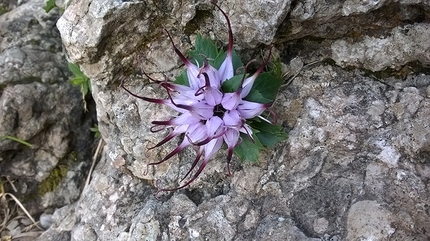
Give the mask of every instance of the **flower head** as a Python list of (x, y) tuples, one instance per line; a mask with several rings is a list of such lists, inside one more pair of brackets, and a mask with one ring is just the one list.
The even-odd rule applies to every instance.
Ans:
[[(180, 135), (184, 136), (181, 144), (160, 161), (151, 163), (148, 165), (156, 165), (164, 162), (188, 146), (197, 146), (197, 155), (190, 170), (185, 176), (183, 180), (190, 175), (193, 169), (200, 163), (199, 167), (189, 180), (179, 187), (171, 189), (159, 189), (163, 191), (171, 191), (185, 187), (196, 179), (213, 156), (220, 150), (224, 142), (227, 148), (227, 167), (230, 175), (230, 162), (235, 149), (241, 143), (243, 138), (248, 138), (254, 143), (256, 136), (248, 121), (260, 116), (267, 108), (271, 106), (271, 102), (261, 103), (247, 99), (253, 87), (255, 81), (269, 61), (271, 51), (260, 68), (254, 74), (249, 76), (245, 73), (240, 75), (235, 75), (233, 49), (233, 37), (230, 22), (227, 16), (220, 7), (214, 4), (226, 18), (228, 27), (229, 39), (227, 50), (224, 59), (218, 67), (212, 66), (208, 57), (204, 58), (200, 67), (185, 57), (175, 45), (170, 34), (166, 31), (174, 50), (185, 65), (187, 82), (180, 84), (169, 82), (161, 82), (153, 79), (146, 75), (150, 79), (158, 83), (166, 90), (168, 98), (164, 99), (155, 99), (136, 95), (121, 84), (124, 89), (133, 96), (149, 102), (167, 105), (179, 113), (176, 117), (166, 121), (153, 121), (151, 130), (171, 129), (170, 133), (161, 141), (150, 149), (161, 146), (173, 138)], [(239, 84), (235, 90), (226, 92), (224, 88), (229, 82)], [(262, 119), (268, 122), (264, 117)]]

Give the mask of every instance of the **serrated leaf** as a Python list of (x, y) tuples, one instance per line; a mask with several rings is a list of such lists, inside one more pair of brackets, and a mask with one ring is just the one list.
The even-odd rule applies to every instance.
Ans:
[(198, 34), (196, 40), (195, 45), (193, 50), (189, 51), (189, 58), (190, 56), (192, 62), (196, 64), (198, 66), (203, 66), (203, 65), (205, 58), (214, 59), (219, 55), (219, 52), (217, 46), (209, 39), (203, 38), (202, 35)]
[(189, 86), (188, 76), (187, 75), (186, 70), (182, 70), (179, 75), (175, 77), (174, 83), (177, 84), (187, 86)]
[(283, 82), (284, 81), (280, 78), (275, 76), (269, 73), (265, 72), (266, 73), (261, 73), (256, 79), (250, 92), (245, 98), (246, 100), (254, 102), (263, 103), (269, 103), (274, 101), (280, 87)]
[(50, 12), (55, 6), (56, 8), (55, 0), (47, 0), (46, 3), (45, 7), (42, 8), (44, 9), (46, 13)]
[(241, 83), (243, 78), (243, 74), (239, 74), (241, 75), (236, 75), (229, 79), (224, 82), (222, 86), (222, 89), (224, 93), (233, 92), (235, 92), (239, 87)]
[(218, 70), (224, 61), (226, 57), (226, 52), (222, 51), (221, 51), (212, 62), (211, 64), (214, 68)]
[(272, 148), (279, 142), (284, 140), (288, 138), (288, 135), (282, 131), (282, 127), (281, 126), (268, 123), (268, 122), (257, 119), (248, 122), (248, 124), (254, 129), (259, 131), (255, 134), (259, 139), (262, 145), (266, 147)]
[(239, 157), (241, 161), (247, 160), (253, 162), (258, 162), (259, 154), (264, 148), (262, 144), (260, 142), (258, 137), (254, 134), (253, 133), (254, 142), (245, 134), (241, 133), (241, 137), (242, 141), (239, 145), (234, 148), (234, 153)]

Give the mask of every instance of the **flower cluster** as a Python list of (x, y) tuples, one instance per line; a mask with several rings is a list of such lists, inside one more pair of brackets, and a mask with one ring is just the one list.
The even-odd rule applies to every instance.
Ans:
[[(228, 25), (229, 40), (227, 52), (220, 52), (210, 40), (205, 40), (199, 35), (196, 42), (196, 49), (190, 53), (195, 58), (191, 60), (187, 59), (176, 47), (169, 33), (166, 31), (176, 53), (186, 66), (186, 70), (173, 82), (163, 82), (152, 79), (144, 73), (149, 79), (159, 84), (167, 91), (168, 99), (156, 99), (140, 96), (133, 93), (122, 84), (124, 89), (133, 96), (146, 101), (169, 106), (180, 114), (172, 119), (165, 121), (153, 121), (151, 131), (159, 131), (167, 128), (172, 131), (160, 142), (149, 149), (161, 146), (173, 138), (180, 135), (184, 136), (182, 142), (162, 160), (148, 164), (153, 166), (164, 162), (188, 146), (194, 146), (198, 148), (197, 155), (190, 169), (182, 180), (189, 176), (200, 161), (198, 169), (190, 179), (179, 187), (172, 189), (161, 189), (161, 191), (171, 191), (186, 187), (198, 177), (213, 155), (220, 150), (225, 142), (227, 149), (227, 168), (230, 175), (230, 162), (234, 152), (242, 159), (250, 159), (247, 152), (257, 152), (265, 146), (272, 146), (277, 142), (286, 138), (280, 127), (275, 125), (260, 115), (271, 105), (281, 83), (280, 79), (267, 74), (259, 78), (269, 60), (271, 51), (260, 68), (252, 75), (246, 74), (246, 67), (242, 67), (245, 73), (235, 75), (238, 68), (235, 64), (241, 62), (233, 50), (233, 37), (230, 22), (227, 16), (220, 7), (214, 4), (222, 13), (225, 17)], [(269, 80), (273, 83), (263, 83)], [(257, 87), (256, 80), (260, 81)]]

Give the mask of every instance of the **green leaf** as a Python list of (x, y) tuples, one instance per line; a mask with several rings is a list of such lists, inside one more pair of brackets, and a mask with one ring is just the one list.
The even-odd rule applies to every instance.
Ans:
[(94, 127), (90, 128), (91, 131), (95, 133), (94, 135), (96, 139), (97, 138), (101, 137), (101, 133), (100, 132), (97, 124), (95, 124)]
[(284, 140), (288, 138), (288, 135), (282, 131), (282, 127), (278, 125), (271, 124), (265, 121), (259, 120), (261, 119), (254, 119), (248, 122), (248, 124), (254, 129), (259, 131), (255, 134), (259, 139), (262, 145), (266, 147), (272, 148), (279, 142)]
[(189, 86), (188, 76), (187, 75), (186, 70), (182, 70), (178, 76), (177, 75), (174, 81), (175, 84), (183, 85), (185, 86)]
[(68, 65), (69, 69), (70, 69), (74, 76), (79, 77), (86, 77), (83, 73), (80, 68), (77, 64), (71, 63), (69, 61)]
[(275, 76), (269, 73), (265, 72), (266, 73), (261, 73), (256, 79), (250, 92), (245, 98), (246, 100), (254, 102), (263, 103), (269, 103), (274, 101), (280, 87), (283, 82), (284, 81), (280, 78)]
[(71, 84), (76, 86), (80, 86), (86, 83), (87, 81), (86, 79), (80, 76), (79, 77), (75, 77), (70, 80), (70, 82)]
[(42, 8), (44, 9), (46, 13), (50, 12), (55, 6), (56, 8), (55, 0), (47, 0), (46, 3), (45, 7)]
[(278, 57), (273, 57), (271, 62), (269, 63), (270, 73), (271, 73), (275, 76), (281, 78), (282, 76), (282, 68), (281, 59)]
[(33, 146), (29, 143), (23, 140), (12, 136), (7, 135), (5, 136), (0, 137), (0, 141), (7, 139), (10, 139), (11, 140), (27, 146), (30, 147), (31, 147)]
[(242, 141), (239, 145), (234, 148), (234, 152), (241, 160), (242, 161), (247, 160), (253, 162), (258, 162), (259, 153), (264, 149), (263, 145), (260, 142), (258, 138), (255, 134), (253, 134), (254, 142), (245, 134), (241, 133), (241, 137)]
[(88, 81), (87, 81), (85, 81), (81, 86), (81, 92), (83, 96), (84, 100), (86, 95), (89, 91), (90, 87), (90, 85)]
[(242, 81), (243, 75), (244, 74), (239, 74), (241, 75), (236, 75), (229, 79), (224, 82), (222, 86), (222, 89), (224, 93), (233, 92), (235, 92), (239, 87)]
[(195, 48), (193, 50), (189, 51), (189, 58), (190, 56), (192, 62), (199, 66), (203, 66), (203, 65), (205, 58), (214, 59), (219, 55), (219, 52), (217, 46), (209, 39), (203, 38), (202, 35), (198, 34), (196, 40), (195, 44)]
[(237, 54), (235, 50), (233, 50), (232, 53), (232, 60), (234, 72), (236, 74), (237, 69), (243, 67), (243, 64), (240, 58)]
[(222, 51), (216, 56), (216, 57), (211, 64), (215, 69), (219, 69), (222, 64), (224, 61), (226, 57), (226, 52)]

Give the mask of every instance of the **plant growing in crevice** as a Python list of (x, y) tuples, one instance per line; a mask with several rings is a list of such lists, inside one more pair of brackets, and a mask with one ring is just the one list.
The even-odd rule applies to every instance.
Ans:
[(82, 94), (82, 98), (84, 105), (84, 110), (88, 112), (87, 105), (85, 98), (87, 94), (87, 93), (91, 92), (91, 82), (89, 78), (83, 73), (78, 65), (73, 63), (68, 63), (68, 66), (74, 76), (70, 81), (72, 85), (80, 87), (81, 92)]
[[(219, 50), (213, 42), (198, 35), (196, 41), (194, 49), (189, 52), (190, 59), (186, 58), (175, 45), (169, 33), (165, 30), (174, 50), (186, 67), (174, 81), (159, 81), (152, 78), (142, 71), (145, 76), (165, 89), (167, 94), (167, 99), (156, 99), (138, 95), (129, 90), (122, 80), (121, 87), (131, 95), (145, 101), (169, 106), (181, 114), (169, 120), (152, 121), (153, 126), (150, 131), (156, 132), (167, 129), (171, 132), (160, 142), (149, 149), (159, 147), (177, 136), (184, 136), (182, 142), (162, 160), (147, 165), (157, 165), (166, 161), (186, 147), (193, 146), (197, 148), (197, 155), (193, 162), (191, 167), (181, 181), (192, 176), (177, 188), (159, 188), (159, 191), (173, 191), (187, 186), (195, 180), (201, 173), (210, 160), (224, 145), (227, 149), (227, 170), (230, 175), (230, 163), (234, 152), (242, 160), (257, 162), (259, 154), (265, 147), (273, 147), (277, 143), (287, 138), (281, 127), (275, 124), (276, 118), (273, 112), (268, 109), (272, 104), (283, 81), (282, 79), (264, 70), (270, 59), (272, 47), (262, 64), (255, 73), (249, 75), (248, 70), (249, 63), (243, 66), (242, 62), (233, 49), (233, 36), (229, 19), (223, 10), (214, 3), (216, 7), (225, 16), (228, 28), (229, 42), (226, 51)], [(272, 116), (275, 120), (269, 120)], [(197, 170), (191, 174), (197, 166)]]
[(90, 131), (94, 133), (94, 137), (97, 138), (101, 137), (101, 132), (100, 134), (99, 128), (97, 124), (95, 124), (94, 127), (90, 128)]
[(2, 141), (8, 139), (19, 143), (29, 147), (31, 147), (33, 146), (29, 143), (23, 140), (16, 137), (11, 136), (7, 135), (6, 136), (2, 136), (0, 137), (0, 141)]

